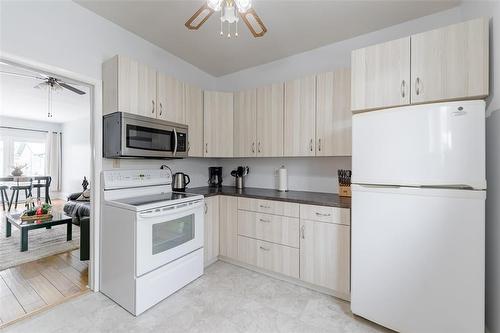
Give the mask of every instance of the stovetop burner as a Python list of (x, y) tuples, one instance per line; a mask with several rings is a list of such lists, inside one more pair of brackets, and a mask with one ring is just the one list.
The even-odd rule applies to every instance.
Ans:
[(118, 199), (114, 201), (133, 206), (140, 206), (148, 204), (152, 204), (160, 202), (170, 202), (168, 201), (183, 199), (188, 197), (197, 196), (196, 194), (192, 194), (176, 192), (168, 192), (170, 193), (165, 193), (150, 195), (141, 196), (128, 198)]

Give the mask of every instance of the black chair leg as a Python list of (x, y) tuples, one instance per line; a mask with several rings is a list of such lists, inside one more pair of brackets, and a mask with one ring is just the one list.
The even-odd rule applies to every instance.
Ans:
[(2, 189), (0, 192), (1, 192), (1, 196), (2, 204), (3, 211), (5, 211), (5, 205), (4, 192)]
[(9, 204), (8, 211), (12, 210), (11, 209), (12, 203), (13, 205), (13, 201), (15, 190), (13, 190), (11, 196), (11, 198)]
[(16, 194), (15, 205), (15, 209), (17, 209), (18, 202), (19, 190), (15, 190)]

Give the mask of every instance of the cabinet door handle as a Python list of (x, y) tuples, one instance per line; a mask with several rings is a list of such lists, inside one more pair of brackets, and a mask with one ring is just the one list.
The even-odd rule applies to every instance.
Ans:
[(264, 251), (270, 251), (270, 248), (266, 248), (262, 246), (259, 246), (260, 249)]
[(253, 142), (252, 145), (251, 149), (252, 153), (255, 153), (255, 142)]
[(156, 113), (155, 112), (155, 102), (156, 101), (152, 100), (152, 114)]
[(304, 239), (305, 239), (305, 225), (302, 225), (301, 228), (301, 238)]
[(161, 117), (163, 109), (162, 107), (162, 103), (160, 102), (159, 104), (160, 112), (159, 113)]
[(332, 215), (330, 213), (326, 214), (317, 212), (315, 213), (317, 216), (328, 217)]
[(258, 145), (258, 150), (257, 148), (259, 154), (260, 152), (261, 154), (261, 143), (259, 140)]
[(205, 153), (209, 154), (208, 153), (208, 143), (205, 143)]
[(321, 151), (321, 138), (319, 138), (318, 141), (318, 151)]
[(270, 223), (271, 221), (270, 220), (266, 220), (261, 218), (261, 219), (258, 220), (261, 222), (266, 223)]
[(208, 210), (208, 206), (206, 202), (204, 204), (204, 213), (207, 214)]
[(187, 147), (187, 152), (191, 151), (190, 150), (190, 143), (188, 140)]
[(416, 94), (417, 96), (420, 95), (421, 90), (420, 85), (421, 81), (419, 77), (417, 77), (415, 83)]
[(402, 98), (405, 98), (406, 94), (406, 84), (405, 80), (402, 80), (401, 87), (401, 94)]
[(313, 139), (310, 139), (310, 143), (309, 144), (311, 153), (313, 150)]
[(270, 209), (272, 207), (265, 205), (260, 205), (259, 204), (260, 208)]

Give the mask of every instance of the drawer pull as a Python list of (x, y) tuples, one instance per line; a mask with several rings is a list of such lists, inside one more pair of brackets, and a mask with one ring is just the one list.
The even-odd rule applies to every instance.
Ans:
[(262, 246), (259, 246), (260, 249), (264, 251), (270, 251), (270, 248), (266, 248)]
[(261, 205), (263, 204), (259, 205), (261, 209), (262, 208), (269, 209), (272, 207), (265, 205)]
[(330, 213), (326, 214), (321, 214), (323, 213), (316, 212), (316, 213), (317, 216), (328, 217), (332, 215)]
[(259, 218), (260, 222), (268, 223), (272, 222), (270, 220), (266, 220), (261, 218), (260, 220)]
[(305, 225), (302, 225), (301, 228), (301, 238), (304, 239), (305, 239)]

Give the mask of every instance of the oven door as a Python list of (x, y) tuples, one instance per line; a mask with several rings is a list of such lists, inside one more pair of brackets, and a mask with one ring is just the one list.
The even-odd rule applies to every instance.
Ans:
[(202, 247), (203, 247), (203, 221), (204, 217), (203, 206), (203, 200), (199, 200), (192, 203), (182, 203), (177, 205), (169, 206), (147, 211), (139, 212), (137, 217), (136, 250), (136, 275), (140, 276), (166, 264)]
[(161, 158), (172, 157), (175, 155), (176, 143), (176, 136), (175, 127), (163, 124), (153, 120), (151, 121), (144, 119), (146, 117), (135, 117), (127, 115), (123, 117), (121, 137), (122, 155), (128, 157), (142, 157)]

